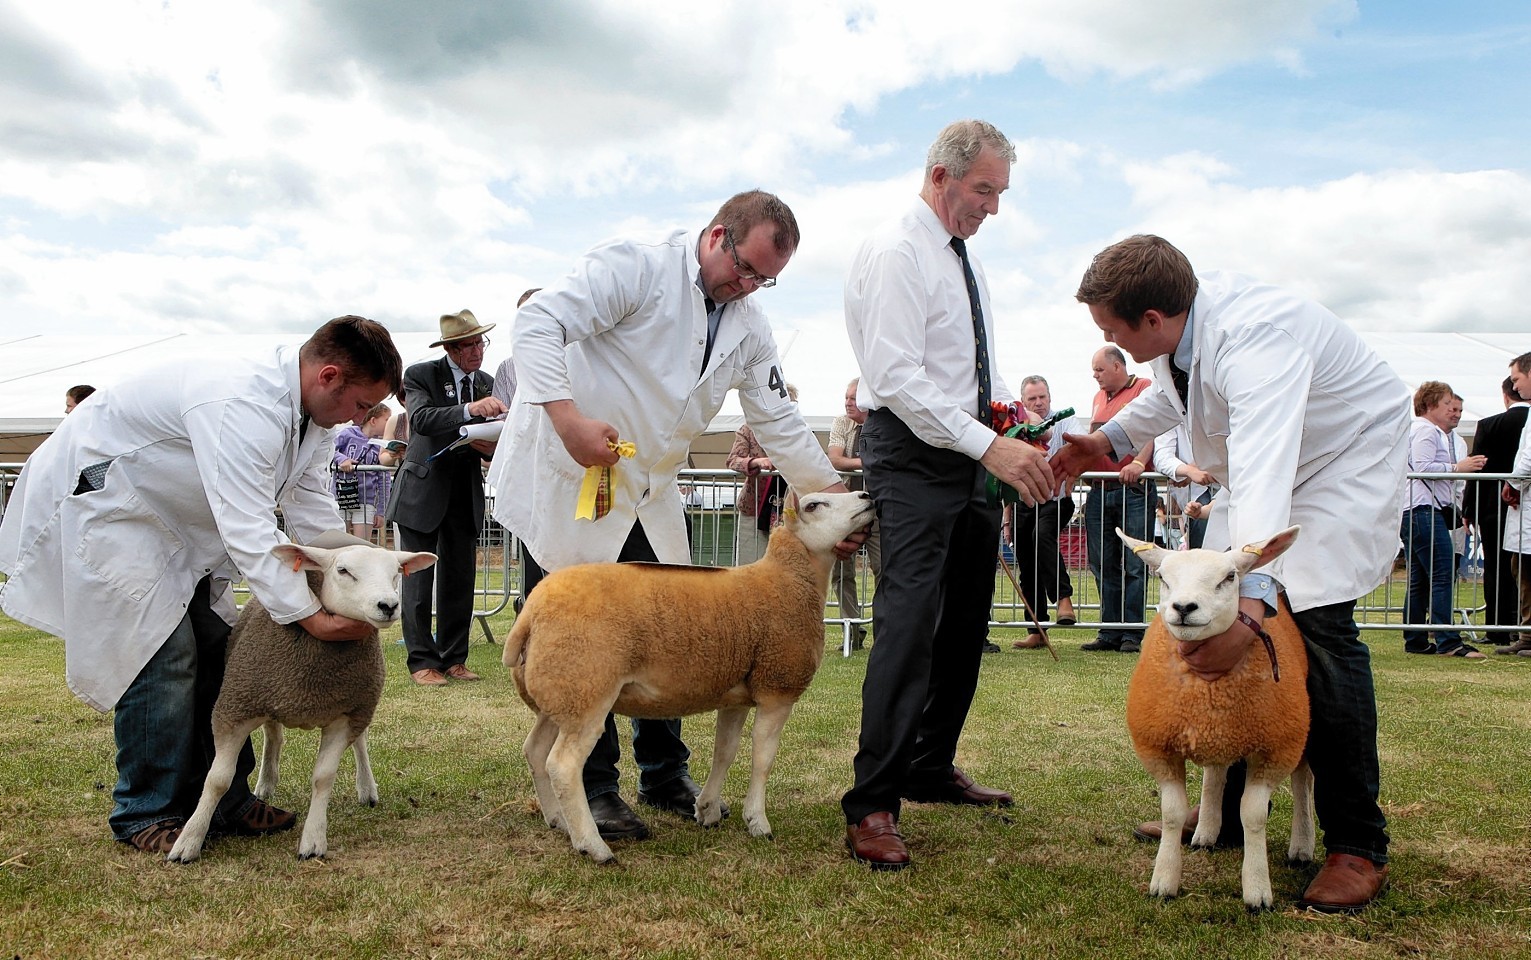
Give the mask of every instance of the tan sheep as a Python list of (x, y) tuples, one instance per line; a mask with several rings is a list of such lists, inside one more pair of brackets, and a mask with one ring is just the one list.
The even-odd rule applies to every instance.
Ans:
[[(299, 847), (299, 858), (323, 857), (327, 851), (327, 808), (341, 755), (354, 743), (359, 801), (375, 805), (378, 794), (366, 752), (365, 733), (380, 698), (384, 680), (384, 661), (376, 629), (369, 639), (330, 643), (314, 638), (296, 624), (276, 625), (257, 598), (250, 598), (229, 638), (224, 680), (212, 714), (215, 754), (196, 810), (166, 859), (189, 864), (199, 857), (215, 808), (232, 783), (238, 754), (253, 729), (264, 726), (266, 737), (255, 795), (269, 798), (276, 785), (283, 727), (323, 729), (312, 778), (312, 796)], [(307, 573), (309, 586), (326, 611), (383, 627), (399, 619), (401, 576), (429, 567), (437, 560), (433, 554), (395, 552), (360, 543), (334, 549), (283, 543), (271, 553)]]
[(644, 564), (595, 564), (570, 567), (550, 574), (533, 590), (506, 641), (503, 656), (523, 699), (538, 715), (524, 746), (542, 813), (549, 826), (566, 830), (575, 849), (604, 864), (615, 859), (591, 818), (581, 772), (610, 711), (641, 718), (667, 718), (718, 710), (713, 765), (696, 805), (696, 819), (705, 827), (722, 820), (721, 787), (736, 753), (749, 707), (755, 707), (750, 784), (743, 815), (751, 836), (771, 836), (765, 809), (765, 786), (784, 723), (819, 667), (824, 648), (823, 610), (836, 544), (871, 522), (874, 512), (868, 493), (804, 495), (771, 538), (764, 558), (745, 567), (715, 568)]
[(1149, 628), (1128, 689), (1127, 724), (1135, 750), (1147, 772), (1158, 782), (1161, 798), (1162, 835), (1148, 892), (1157, 897), (1175, 897), (1181, 886), (1181, 835), (1187, 817), (1186, 760), (1204, 769), (1200, 817), (1192, 846), (1212, 847), (1221, 829), (1222, 797), (1229, 765), (1246, 759), (1249, 773), (1240, 806), (1245, 842), (1242, 878), (1243, 900), (1252, 910), (1273, 906), (1267, 854), (1266, 826), (1271, 794), (1290, 775), (1294, 802), (1289, 860), (1311, 861), (1315, 846), (1311, 776), (1304, 758), (1309, 722), (1306, 645), (1283, 598), (1277, 615), (1263, 622), (1270, 646), (1257, 641), (1241, 664), (1213, 682), (1198, 677), (1176, 651), (1177, 643), (1196, 643), (1227, 631), (1237, 619), (1240, 581), (1246, 573), (1275, 559), (1293, 544), (1301, 528), (1295, 527), (1231, 553), (1206, 550), (1168, 551), (1116, 532), (1161, 580), (1163, 589), (1159, 611)]

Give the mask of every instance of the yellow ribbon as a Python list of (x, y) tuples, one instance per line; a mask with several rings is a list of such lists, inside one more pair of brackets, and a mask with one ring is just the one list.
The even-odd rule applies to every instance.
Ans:
[[(612, 468), (607, 466), (592, 466), (586, 470), (577, 504), (576, 519), (597, 520), (610, 510)], [(607, 446), (621, 458), (630, 459), (636, 454), (636, 445), (629, 441), (607, 439)]]

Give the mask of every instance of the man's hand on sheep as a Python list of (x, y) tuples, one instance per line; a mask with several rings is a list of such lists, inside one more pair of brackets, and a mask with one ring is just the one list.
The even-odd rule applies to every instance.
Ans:
[(375, 634), (376, 628), (364, 621), (351, 619), (321, 610), (296, 622), (308, 633), (320, 641), (340, 642), (353, 641), (369, 638)]
[[(840, 560), (849, 560), (857, 554), (869, 536), (871, 525), (869, 525), (851, 533), (843, 540), (836, 544), (834, 551)], [(820, 493), (844, 493), (851, 492), (843, 482), (839, 482), (823, 489)]]
[(1055, 487), (1053, 473), (1048, 464), (1045, 453), (1027, 442), (997, 435), (982, 457), (981, 462), (988, 472), (1016, 490), (1028, 507), (1049, 499)]
[(542, 405), (570, 456), (582, 467), (614, 466), (620, 458), (613, 446), (620, 438), (617, 429), (611, 424), (583, 416), (571, 399), (547, 402)]
[(1109, 456), (1112, 452), (1109, 439), (1104, 433), (1075, 434), (1065, 432), (1064, 437), (1065, 445), (1054, 454), (1049, 462), (1056, 482), (1054, 492), (1067, 489), (1102, 456)]
[[(1196, 675), (1207, 682), (1215, 681), (1239, 665), (1256, 643), (1257, 635), (1239, 619), (1226, 631), (1203, 641), (1177, 644), (1178, 653)], [(1238, 608), (1257, 623), (1262, 623), (1266, 613), (1265, 602), (1258, 598), (1241, 598)]]

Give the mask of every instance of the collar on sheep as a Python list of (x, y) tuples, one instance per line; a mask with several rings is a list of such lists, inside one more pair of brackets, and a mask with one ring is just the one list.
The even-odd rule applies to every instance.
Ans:
[(1242, 623), (1252, 631), (1262, 640), (1268, 654), (1271, 663), (1274, 681), (1279, 683), (1280, 678), (1277, 657), (1272, 639), (1262, 626), (1241, 609), (1237, 614), (1237, 620)]

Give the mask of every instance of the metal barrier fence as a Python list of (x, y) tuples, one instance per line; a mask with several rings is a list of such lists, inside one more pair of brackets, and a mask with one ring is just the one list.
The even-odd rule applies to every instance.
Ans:
[[(1460, 630), (1468, 639), (1518, 632), (1521, 622), (1518, 581), (1512, 569), (1518, 556), (1499, 551), (1505, 535), (1522, 533), (1526, 551), (1531, 555), (1531, 510), (1523, 521), (1524, 531), (1503, 530), (1506, 505), (1500, 498), (1501, 482), (1511, 474), (1409, 474), (1413, 478), (1481, 484), (1477, 507), (1450, 536), (1452, 556), (1448, 565), (1435, 530), (1435, 514), (1400, 513), (1400, 555), (1389, 578), (1356, 607), (1361, 630)], [(741, 561), (740, 549), (755, 518), (739, 513), (744, 477), (729, 470), (685, 470), (680, 477), (690, 534), (692, 563), (729, 566)], [(996, 558), (1014, 569), (1036, 561), (1036, 550), (1056, 550), (1060, 561), (1055, 591), (1067, 577), (1080, 629), (1145, 627), (1146, 620), (1101, 621), (1100, 589), (1088, 561), (1092, 546), (1085, 516), (1090, 493), (1116, 481), (1113, 473), (1090, 473), (1071, 491), (1076, 510), (1055, 544), (996, 545)], [(495, 642), (489, 619), (503, 613), (521, 591), (519, 553), (515, 538), (494, 520), (487, 507), (479, 542), (474, 614), (487, 641)], [(862, 608), (860, 617), (842, 616), (833, 578), (823, 621), (842, 630), (842, 651), (849, 653), (853, 628), (870, 624), (875, 588), (865, 550), (853, 560), (855, 589)], [(1032, 620), (1013, 583), (997, 563), (997, 584), (990, 616), (990, 628), (1031, 627)], [(0, 464), (0, 517), (4, 512), (22, 464)], [(1432, 616), (1428, 611), (1432, 574), (1444, 587), (1449, 613)], [(1158, 583), (1145, 576), (1143, 616), (1150, 616), (1158, 602)], [(1165, 544), (1183, 534), (1183, 518), (1173, 513), (1165, 515)], [(1129, 551), (1109, 574), (1125, 577), (1127, 564), (1140, 563)], [(1168, 486), (1162, 475), (1144, 473), (1161, 494)], [(1150, 512), (1144, 539), (1151, 539), (1154, 500), (1146, 501)], [(1408, 602), (1411, 577), (1415, 582), (1416, 602)], [(1051, 618), (1038, 621), (1043, 629), (1059, 626)], [(1419, 619), (1406, 622), (1406, 611)]]

